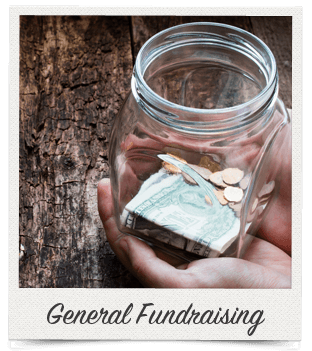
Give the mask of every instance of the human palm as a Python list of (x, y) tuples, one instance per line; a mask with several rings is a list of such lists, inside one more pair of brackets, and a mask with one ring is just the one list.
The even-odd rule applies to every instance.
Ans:
[[(285, 229), (285, 224), (281, 223), (279, 227), (275, 228), (276, 232), (271, 235), (272, 241), (276, 242), (276, 237), (283, 238), (280, 247), (260, 238), (254, 238), (246, 253), (242, 259), (225, 257), (219, 258), (200, 259), (189, 263), (185, 263), (162, 252), (154, 249), (142, 241), (134, 237), (125, 235), (119, 231), (115, 222), (113, 201), (109, 179), (104, 179), (98, 185), (98, 208), (105, 230), (107, 238), (114, 252), (123, 264), (144, 286), (154, 288), (291, 288), (291, 257), (285, 252), (290, 251), (290, 231)], [(280, 206), (284, 206), (286, 200), (282, 198), (282, 204), (278, 203), (272, 208), (273, 217), (277, 216), (275, 212), (280, 210)], [(271, 225), (264, 226), (264, 236), (268, 236), (265, 229), (271, 229)]]
[[(202, 259), (187, 263), (181, 261), (158, 250), (152, 248), (144, 242), (134, 237), (125, 235), (119, 231), (116, 225), (114, 214), (114, 209), (110, 183), (108, 179), (101, 180), (98, 187), (98, 203), (99, 213), (103, 223), (107, 238), (114, 252), (127, 269), (146, 287), (161, 288), (291, 288), (291, 282), (291, 162), (291, 128), (288, 124), (280, 135), (280, 140), (283, 140), (282, 147), (277, 146), (273, 151), (275, 158), (274, 162), (280, 161), (280, 188), (278, 197), (271, 200), (270, 206), (257, 234), (242, 259), (225, 257), (217, 258)], [(138, 171), (143, 172), (142, 167), (149, 167), (154, 166), (144, 161), (138, 168), (137, 164), (131, 166), (131, 160), (128, 160), (127, 169), (124, 173), (126, 177), (120, 182), (123, 188), (124, 193), (130, 196), (131, 192), (127, 187), (131, 184), (134, 189), (136, 184), (138, 189), (141, 185), (134, 182), (137, 178), (134, 172)], [(235, 162), (240, 162), (239, 158), (253, 158), (254, 147), (249, 153), (241, 149)], [(146, 141), (139, 139), (140, 143), (150, 143), (149, 139)], [(157, 143), (149, 147), (160, 147)]]

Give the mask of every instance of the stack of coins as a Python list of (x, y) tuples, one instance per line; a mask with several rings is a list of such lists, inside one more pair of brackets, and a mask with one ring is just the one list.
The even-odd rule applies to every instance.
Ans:
[(244, 178), (244, 172), (238, 168), (227, 168), (223, 170), (214, 173), (210, 176), (209, 181), (216, 187), (215, 194), (221, 205), (227, 205), (234, 211), (236, 216), (239, 217), (241, 212), (242, 203), (241, 202), (243, 198), (244, 194), (244, 190), (246, 190), (250, 179), (250, 175), (246, 175)]
[[(204, 179), (212, 184), (215, 188), (214, 193), (219, 202), (223, 206), (229, 206), (234, 211), (236, 216), (240, 218), (242, 206), (242, 200), (245, 192), (249, 184), (251, 175), (250, 173), (245, 175), (243, 171), (238, 168), (227, 168), (222, 171), (218, 164), (212, 161), (207, 156), (203, 157), (198, 165), (190, 164), (179, 156), (167, 153), (171, 156), (183, 163), (186, 164)], [(257, 197), (253, 202), (247, 218), (248, 223), (252, 221), (258, 207), (264, 205), (269, 199), (275, 187), (275, 182), (271, 181), (263, 186)], [(166, 171), (171, 174), (182, 174), (185, 182), (194, 186), (198, 185), (194, 179), (186, 173), (182, 171), (177, 167), (167, 162), (163, 162), (163, 166)], [(212, 202), (208, 195), (205, 195), (205, 200), (208, 206), (212, 206)]]
[[(228, 205), (235, 213), (239, 218), (241, 209), (241, 203), (244, 193), (248, 186), (250, 178), (250, 174), (244, 176), (244, 172), (238, 168), (227, 168), (222, 170), (214, 164), (207, 162), (203, 162), (201, 161), (199, 165), (188, 164), (185, 160), (178, 156), (170, 154), (168, 154), (183, 163), (186, 164), (200, 175), (204, 179), (215, 186), (214, 193), (221, 205)], [(163, 166), (166, 171), (172, 174), (182, 174), (185, 182), (191, 185), (198, 185), (196, 181), (190, 176), (177, 167), (163, 161)], [(212, 202), (208, 195), (205, 195), (206, 203), (211, 206)], [(208, 169), (210, 165), (212, 169)]]

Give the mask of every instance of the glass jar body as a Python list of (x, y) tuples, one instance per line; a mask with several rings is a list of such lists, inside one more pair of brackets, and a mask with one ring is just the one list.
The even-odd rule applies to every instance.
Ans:
[[(268, 88), (268, 82), (273, 71), (260, 74), (247, 57), (244, 69), (238, 71), (236, 65), (237, 59), (224, 42), (224, 37), (215, 47), (211, 47), (211, 40), (216, 43), (214, 35), (204, 43), (194, 35), (191, 40), (179, 37), (178, 44), (157, 55), (159, 37), (149, 43), (145, 48), (149, 54), (155, 55), (144, 68), (136, 64), (132, 81), (132, 88), (115, 121), (111, 134), (109, 156), (116, 221), (120, 231), (140, 238), (173, 255), (189, 260), (205, 257), (217, 257), (221, 256), (242, 257), (274, 200), (278, 197), (283, 179), (282, 166), (284, 158), (291, 152), (289, 116), (282, 102), (278, 97), (277, 73)], [(198, 28), (191, 26), (186, 33), (198, 33)], [(153, 94), (142, 83), (142, 76)], [(202, 54), (207, 48), (209, 55)], [(228, 49), (228, 57), (223, 51)], [(179, 55), (173, 53), (178, 49)]]

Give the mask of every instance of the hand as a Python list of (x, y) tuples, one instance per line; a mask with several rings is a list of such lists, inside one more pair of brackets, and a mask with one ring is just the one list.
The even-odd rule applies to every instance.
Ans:
[[(119, 259), (142, 283), (145, 287), (164, 288), (291, 288), (291, 223), (291, 129), (289, 124), (280, 134), (280, 139), (283, 143), (277, 143), (273, 152), (276, 164), (281, 161), (281, 179), (279, 196), (271, 201), (271, 205), (258, 231), (258, 237), (254, 238), (243, 259), (230, 258), (202, 259), (186, 264), (156, 249), (152, 249), (144, 242), (136, 238), (125, 235), (118, 231), (114, 218), (112, 197), (109, 180), (103, 180), (98, 187), (98, 200), (99, 212), (104, 225), (108, 241)], [(241, 144), (237, 154), (231, 154), (232, 159), (239, 158), (238, 165), (245, 161), (248, 165), (252, 159), (256, 159), (257, 152), (256, 139), (252, 145), (248, 139), (249, 144), (243, 149)], [(129, 172), (124, 172), (129, 178), (122, 181), (122, 186), (140, 187), (136, 175)], [(150, 148), (159, 148), (158, 144), (151, 144), (149, 140), (133, 140), (124, 148), (129, 150), (139, 142), (147, 143)], [(131, 168), (142, 173), (140, 164), (135, 163)], [(144, 166), (149, 168), (149, 163), (145, 161)], [(285, 157), (280, 156), (281, 151)], [(165, 141), (159, 139), (160, 143)]]
[(154, 288), (249, 288), (253, 289), (262, 288), (291, 288), (291, 258), (284, 251), (265, 240), (254, 238), (243, 259), (231, 258), (216, 258), (202, 259), (188, 263), (184, 263), (158, 250), (154, 250), (144, 242), (134, 237), (125, 235), (118, 230), (114, 216), (114, 209), (110, 183), (108, 179), (103, 179), (98, 186), (98, 205), (100, 216), (104, 226), (107, 238), (114, 252), (122, 263), (144, 286)]

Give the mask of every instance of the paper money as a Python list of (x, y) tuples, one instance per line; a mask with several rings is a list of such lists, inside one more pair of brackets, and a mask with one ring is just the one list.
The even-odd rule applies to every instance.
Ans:
[[(185, 164), (183, 169), (200, 185), (195, 187), (186, 183), (181, 174), (169, 175), (161, 171), (151, 176), (142, 186), (139, 192), (126, 206), (121, 217), (122, 224), (133, 230), (138, 230), (147, 236), (153, 236), (158, 240), (178, 248), (206, 257), (217, 257), (228, 248), (238, 235), (240, 227), (240, 221), (235, 215), (233, 210), (228, 207), (222, 207), (213, 192), (214, 186), (200, 177), (200, 176)], [(208, 205), (205, 200), (207, 193), (213, 205)], [(178, 160), (174, 166), (181, 166)], [(196, 174), (189, 173), (189, 169)]]

